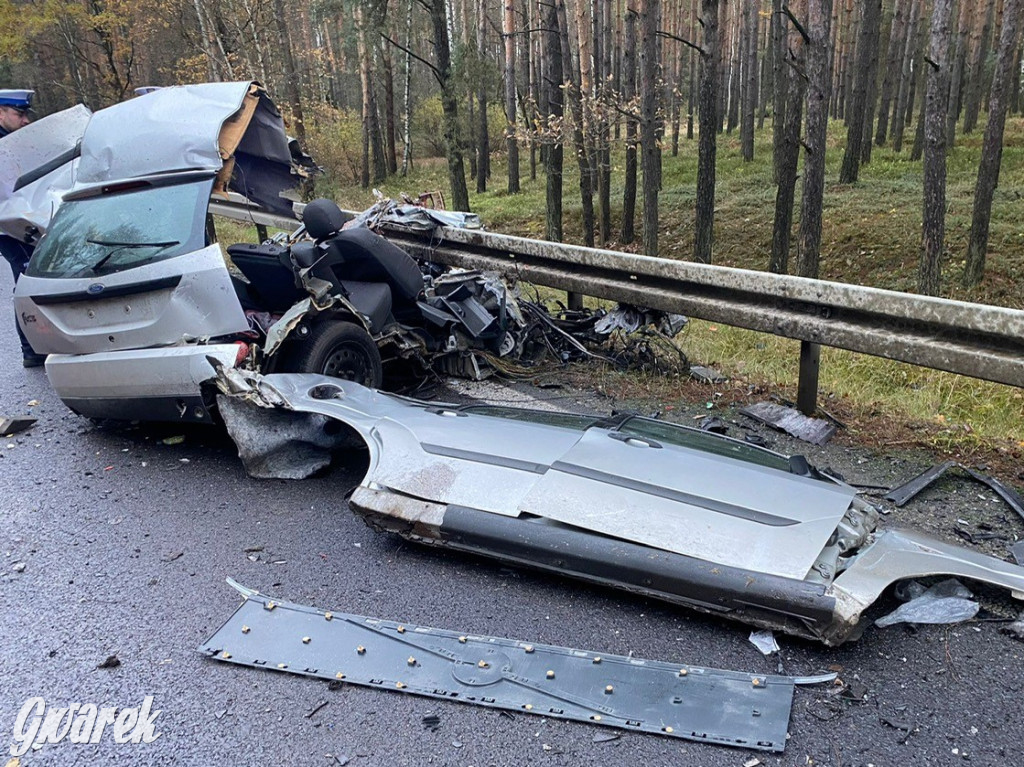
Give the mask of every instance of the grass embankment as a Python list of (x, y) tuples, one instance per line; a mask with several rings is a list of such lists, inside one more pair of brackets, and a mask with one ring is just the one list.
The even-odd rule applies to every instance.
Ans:
[[(882, 443), (921, 443), (945, 450), (1002, 455), (1004, 460), (1019, 460), (1024, 451), (1024, 396), (1022, 390), (833, 349), (822, 349), (821, 403)], [(910, 142), (901, 153), (877, 146), (855, 185), (836, 184), (847, 132), (840, 122), (830, 127), (821, 262), (821, 278), (913, 292), (920, 246), (922, 163), (910, 161)], [(1024, 294), (1017, 279), (1024, 269), (1024, 228), (1020, 224), (1024, 187), (1024, 118), (1008, 119), (1000, 182), (994, 202), (985, 281), (970, 291), (959, 284), (969, 231), (982, 132), (960, 137), (948, 160), (947, 254), (943, 268), (944, 297), (1023, 308)], [(714, 263), (750, 269), (765, 269), (769, 258), (775, 194), (771, 176), (771, 122), (757, 136), (754, 163), (743, 163), (737, 134), (719, 136)], [(799, 345), (791, 340), (694, 321), (680, 341), (692, 361), (713, 365), (734, 378), (725, 388), (735, 396), (767, 386), (793, 398)], [(522, 152), (522, 193), (507, 195), (504, 156), (495, 156), (489, 193), (471, 194), (471, 207), (491, 230), (533, 237), (543, 237), (545, 201), (543, 173), (529, 179), (529, 151)], [(664, 153), (659, 236), (662, 257), (688, 258), (692, 250), (697, 157), (696, 142), (680, 139), (678, 157)], [(419, 160), (408, 177), (390, 179), (376, 186), (387, 196), (447, 188), (446, 167), (439, 159)], [(579, 243), (581, 214), (574, 162), (567, 151), (564, 191), (565, 240)], [(683, 384), (607, 373), (606, 381), (623, 394), (669, 396)], [(347, 207), (363, 209), (373, 201), (366, 189), (332, 186), (329, 178), (321, 180), (321, 190)], [(613, 228), (621, 219), (622, 151), (613, 154)], [(637, 251), (638, 243), (622, 248), (615, 230), (609, 247)]]

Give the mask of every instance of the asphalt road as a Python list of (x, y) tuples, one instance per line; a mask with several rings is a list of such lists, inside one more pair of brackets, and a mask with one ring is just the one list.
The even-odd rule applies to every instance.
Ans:
[[(998, 623), (980, 622), (951, 627), (869, 629), (860, 641), (835, 649), (780, 636), (782, 668), (793, 675), (837, 670), (845, 682), (866, 688), (866, 701), (849, 700), (829, 685), (797, 690), (785, 754), (758, 753), (635, 733), (607, 741), (607, 729), (357, 687), (329, 690), (325, 682), (212, 662), (195, 650), (235, 609), (239, 598), (223, 581), (229, 576), (262, 592), (304, 604), (450, 629), (747, 672), (776, 673), (780, 660), (763, 657), (748, 641), (749, 628), (627, 595), (506, 567), (481, 559), (421, 548), (370, 530), (347, 509), (344, 497), (360, 478), (360, 467), (340, 465), (323, 477), (296, 482), (247, 479), (227, 437), (215, 430), (131, 426), (100, 429), (67, 411), (51, 391), (43, 371), (20, 368), (9, 303), (10, 278), (4, 272), (0, 291), (0, 415), (32, 414), (40, 420), (32, 429), (0, 443), (0, 747), (8, 747), (20, 706), (35, 695), (54, 705), (134, 706), (153, 695), (158, 737), (152, 744), (78, 744), (62, 741), (25, 754), (20, 764), (357, 765), (679, 764), (739, 766), (756, 757), (764, 765), (1006, 764), (1019, 762), (1024, 734), (1024, 643), (1000, 633)], [(948, 480), (896, 515), (949, 537), (956, 518), (986, 519), (1009, 538), (1024, 536), (1024, 525), (981, 485)], [(922, 468), (919, 456), (884, 456), (839, 445), (820, 451), (768, 434), (777, 450), (806, 452), (855, 481), (889, 484)], [(609, 410), (618, 403), (561, 390), (559, 407)], [(1009, 600), (984, 595), (985, 610), (1007, 613)], [(112, 654), (121, 662), (116, 668), (96, 668)], [(440, 718), (436, 732), (423, 726), (428, 714)]]

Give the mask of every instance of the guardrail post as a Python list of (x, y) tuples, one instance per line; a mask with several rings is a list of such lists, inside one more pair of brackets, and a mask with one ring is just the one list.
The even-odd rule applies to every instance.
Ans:
[(257, 234), (259, 242), (262, 243), (268, 239), (268, 230), (266, 225), (257, 222), (256, 226)]
[(816, 403), (818, 384), (820, 357), (820, 348), (819, 344), (801, 340), (797, 402), (797, 409), (806, 416), (813, 416), (817, 409)]
[(567, 305), (569, 310), (578, 311), (584, 309), (583, 298), (583, 294), (572, 292), (567, 292)]

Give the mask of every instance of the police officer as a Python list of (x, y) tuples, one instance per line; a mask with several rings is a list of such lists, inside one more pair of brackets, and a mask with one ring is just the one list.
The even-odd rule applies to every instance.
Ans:
[[(31, 102), (34, 90), (0, 90), (0, 140), (29, 123), (32, 115)], [(0, 233), (0, 253), (9, 262), (16, 282), (27, 266), (33, 247), (5, 234)], [(45, 356), (36, 354), (16, 322), (16, 327), (20, 338), (23, 356), (23, 366), (28, 367), (38, 367), (44, 363)]]

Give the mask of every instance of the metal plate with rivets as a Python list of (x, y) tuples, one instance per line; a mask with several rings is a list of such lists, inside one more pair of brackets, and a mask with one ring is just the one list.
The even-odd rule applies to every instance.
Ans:
[(774, 751), (783, 751), (796, 680), (790, 677), (745, 674), (478, 635), (463, 635), (445, 630), (318, 609), (271, 599), (231, 582), (246, 598), (233, 615), (199, 650), (218, 660), (473, 704), (733, 746)]

